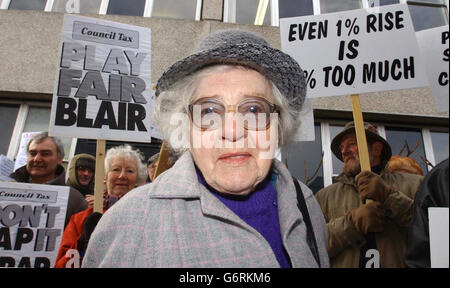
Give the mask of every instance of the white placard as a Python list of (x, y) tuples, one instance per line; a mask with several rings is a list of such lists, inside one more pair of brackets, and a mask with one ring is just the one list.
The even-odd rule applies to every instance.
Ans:
[(424, 30), (416, 33), (418, 43), (424, 60), (425, 60), (429, 82), (432, 90), (436, 105), (437, 112), (449, 112), (449, 60), (450, 56), (449, 47), (449, 25), (448, 25), (430, 29)]
[(283, 51), (289, 54), (296, 59), (306, 74), (308, 89), (307, 94), (308, 98), (355, 94), (429, 86), (425, 72), (408, 8), (405, 4), (378, 7), (371, 9), (362, 9), (312, 16), (297, 17), (280, 19), (281, 46)]
[(65, 14), (60, 51), (60, 58), (53, 98), (49, 130), (49, 134), (53, 136), (140, 142), (151, 142), (151, 90), (151, 33), (150, 29), (98, 19)]
[(27, 147), (28, 143), (33, 136), (43, 132), (23, 132), (21, 136), (21, 139), (19, 147), (14, 166), (14, 171), (23, 166), (26, 165), (27, 161)]
[(449, 268), (449, 208), (433, 207), (428, 208), (429, 224), (430, 248), (431, 264), (431, 268)]
[(11, 160), (4, 155), (2, 154), (0, 154), (0, 180), (3, 181), (8, 181), (12, 180), (9, 176), (13, 171), (14, 165), (14, 161)]
[(49, 268), (54, 266), (62, 237), (64, 226), (70, 187), (65, 186), (34, 184), (3, 182), (0, 185), (0, 221), (0, 267)]

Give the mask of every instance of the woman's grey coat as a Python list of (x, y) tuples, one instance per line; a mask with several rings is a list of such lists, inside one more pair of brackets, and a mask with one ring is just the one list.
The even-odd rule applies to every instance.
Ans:
[[(107, 211), (100, 221), (91, 237), (87, 251), (83, 261), (83, 267), (280, 267), (269, 244), (264, 237), (235, 214), (198, 182), (193, 160), (188, 151), (170, 169), (156, 178), (154, 182), (131, 191), (115, 205)], [(278, 176), (276, 184), (280, 227), (282, 241), (291, 261), (293, 267), (318, 267), (306, 241), (306, 226), (297, 205), (295, 187), (289, 172), (281, 162), (274, 159), (272, 169)], [(303, 191), (315, 231), (322, 267), (329, 267), (329, 262), (326, 248), (327, 242), (327, 229), (323, 215), (310, 189), (301, 182), (301, 187)]]

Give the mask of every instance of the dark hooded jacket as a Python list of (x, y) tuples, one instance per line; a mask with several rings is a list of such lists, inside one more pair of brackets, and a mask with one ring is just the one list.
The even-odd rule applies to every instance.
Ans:
[(429, 225), (428, 208), (433, 207), (449, 207), (449, 160), (448, 158), (437, 165), (428, 173), (415, 196), (413, 211), (413, 215), (412, 224), (409, 230), (408, 239), (408, 244), (406, 254), (406, 263), (407, 267), (416, 268), (431, 268), (430, 249)]
[(77, 167), (82, 166), (87, 167), (95, 171), (95, 157), (89, 154), (78, 154), (73, 157), (71, 161), (68, 169), (69, 177), (67, 181), (67, 185), (72, 187), (76, 189), (84, 196), (88, 194), (94, 195), (94, 181), (95, 177), (92, 178), (89, 184), (85, 186), (80, 184), (76, 173)]
[[(65, 220), (65, 227), (68, 223), (72, 215), (82, 211), (88, 208), (87, 202), (85, 200), (83, 196), (76, 188), (70, 187), (69, 197), (68, 202), (67, 210)], [(14, 179), (15, 181), (23, 183), (32, 183), (30, 175), (27, 170), (25, 165), (24, 165), (11, 174), (10, 177)], [(64, 166), (58, 165), (55, 172), (56, 176), (54, 179), (44, 184), (51, 185), (65, 186), (65, 171)]]

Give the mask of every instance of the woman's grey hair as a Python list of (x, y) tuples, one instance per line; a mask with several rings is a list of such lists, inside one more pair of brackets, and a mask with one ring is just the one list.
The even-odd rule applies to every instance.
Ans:
[[(163, 91), (157, 98), (155, 108), (152, 117), (153, 122), (159, 129), (172, 148), (177, 153), (181, 153), (189, 148), (190, 141), (189, 136), (190, 126), (189, 124), (188, 107), (195, 95), (196, 90), (202, 78), (213, 73), (234, 69), (250, 70), (250, 68), (236, 65), (213, 65), (198, 71), (182, 79), (173, 85), (170, 90)], [(294, 107), (272, 82), (266, 78), (269, 82), (272, 88), (272, 93), (275, 100), (275, 104), (279, 107), (278, 132), (278, 146), (282, 147), (286, 146), (291, 142), (296, 130), (300, 126), (299, 118), (300, 112), (293, 108)]]
[(127, 144), (114, 147), (107, 150), (105, 158), (105, 175), (110, 171), (112, 159), (121, 158), (137, 162), (136, 163), (138, 175), (137, 173), (137, 184), (139, 185), (145, 183), (147, 176), (147, 171), (146, 167), (144, 163), (144, 155), (137, 149), (133, 150), (131, 146)]
[(64, 146), (62, 142), (59, 138), (51, 136), (48, 135), (48, 132), (41, 132), (43, 133), (39, 133), (32, 136), (27, 145), (27, 151), (29, 151), (29, 147), (32, 142), (34, 142), (38, 144), (46, 140), (47, 139), (49, 139), (55, 144), (57, 152), (57, 157), (60, 158), (64, 158), (65, 154), (64, 150)]

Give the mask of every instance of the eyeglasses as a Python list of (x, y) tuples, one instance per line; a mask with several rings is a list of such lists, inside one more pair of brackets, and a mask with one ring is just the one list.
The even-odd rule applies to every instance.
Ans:
[(279, 110), (277, 105), (273, 104), (262, 98), (258, 97), (253, 97), (251, 98), (247, 98), (236, 105), (225, 105), (215, 98), (202, 98), (193, 103), (188, 106), (191, 120), (194, 124), (194, 125), (203, 130), (212, 130), (221, 127), (224, 122), (225, 113), (234, 111), (246, 130), (252, 130), (256, 131), (267, 130), (270, 124), (271, 113), (278, 113)]

